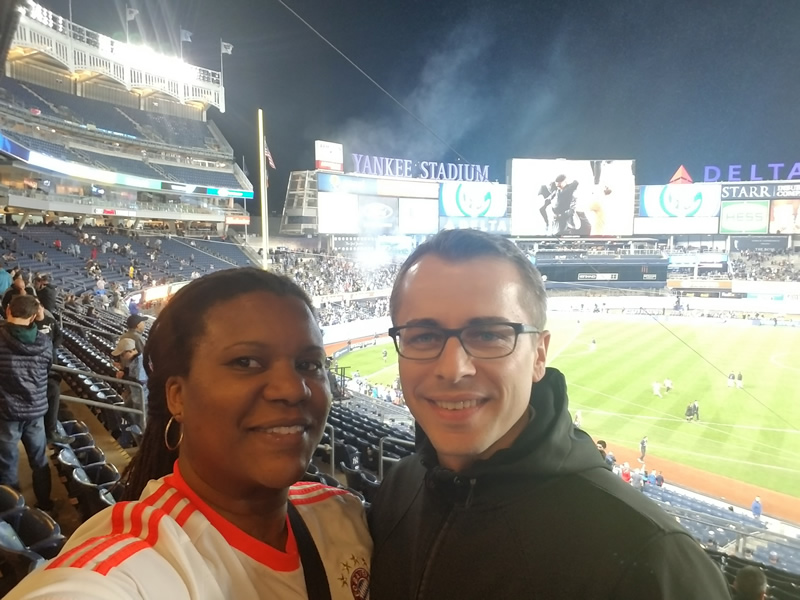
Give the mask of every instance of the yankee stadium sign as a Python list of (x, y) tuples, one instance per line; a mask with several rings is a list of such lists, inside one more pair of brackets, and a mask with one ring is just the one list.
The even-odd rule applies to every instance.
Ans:
[(416, 162), (408, 159), (403, 159), (356, 154), (352, 154), (354, 172), (360, 174), (393, 177), (425, 179), (429, 180), (474, 181), (489, 181), (488, 165), (480, 165), (460, 163), (447, 163), (431, 161)]

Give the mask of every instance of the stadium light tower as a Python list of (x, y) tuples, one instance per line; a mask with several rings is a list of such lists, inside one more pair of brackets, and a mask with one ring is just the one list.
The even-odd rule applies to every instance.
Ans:
[(261, 201), (261, 217), (262, 239), (262, 268), (266, 270), (268, 263), (269, 235), (268, 229), (267, 196), (268, 185), (266, 175), (266, 156), (265, 137), (263, 115), (263, 110), (259, 108), (258, 113), (259, 156), (259, 170)]

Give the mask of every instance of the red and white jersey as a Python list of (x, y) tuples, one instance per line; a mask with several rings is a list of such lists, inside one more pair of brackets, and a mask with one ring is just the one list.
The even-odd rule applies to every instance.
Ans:
[[(76, 531), (58, 557), (25, 578), (6, 598), (12, 600), (224, 600), (307, 599), (306, 587), (295, 538), (287, 518), (288, 536), (285, 553), (265, 544), (226, 521), (201, 500), (182, 479), (176, 465), (175, 473), (149, 483), (139, 501), (120, 503), (94, 516)], [(362, 505), (357, 498), (345, 491), (315, 483), (298, 483), (290, 489), (289, 500), (296, 506), (313, 538), (326, 570), (333, 600), (363, 600), (369, 596), (369, 563), (372, 546)]]

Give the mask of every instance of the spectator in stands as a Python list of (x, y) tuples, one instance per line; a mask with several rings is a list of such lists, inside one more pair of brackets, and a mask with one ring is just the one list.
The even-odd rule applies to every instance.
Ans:
[(0, 303), (3, 313), (5, 313), (12, 299), (18, 295), (28, 295), (35, 296), (34, 289), (26, 285), (25, 279), (21, 271), (17, 271), (13, 276), (12, 285), (4, 294)]
[(760, 497), (757, 495), (751, 505), (752, 516), (756, 519), (760, 519), (762, 514), (762, 505)]
[(56, 304), (57, 298), (57, 291), (50, 281), (50, 276), (46, 274), (38, 275), (34, 280), (34, 288), (36, 292), (36, 295), (40, 302), (46, 310), (52, 313), (57, 313), (57, 308)]
[(659, 471), (656, 477), (656, 485), (659, 487), (663, 487), (664, 483), (664, 481), (663, 472)]
[[(47, 394), (48, 408), (44, 418), (44, 426), (48, 442), (68, 444), (74, 440), (71, 436), (62, 436), (57, 429), (58, 415), (60, 403), (60, 384), (62, 379), (59, 373), (51, 368), (47, 381)], [(34, 322), (38, 330), (49, 337), (54, 350), (62, 345), (63, 337), (58, 321), (53, 314), (42, 305), (40, 298), (36, 317)]]
[(3, 267), (3, 263), (0, 261), (0, 294), (4, 294), (12, 284), (12, 277), (10, 273)]
[(739, 568), (732, 586), (731, 593), (733, 600), (766, 600), (768, 589), (768, 585), (766, 576), (762, 570), (755, 566), (750, 565)]
[[(321, 438), (331, 402), (322, 336), (313, 314), (313, 304), (303, 290), (284, 277), (253, 268), (225, 270), (202, 278), (181, 289), (167, 304), (152, 329), (145, 352), (150, 388), (149, 418), (143, 441), (126, 475), (128, 497), (141, 499), (105, 510), (74, 532), (66, 551), (45, 568), (28, 576), (7, 598), (13, 600), (48, 597), (63, 599), (104, 598), (267, 598), (296, 599), (321, 597), (312, 584), (317, 582), (332, 600), (367, 598), (371, 544), (360, 500), (345, 491), (311, 483), (293, 486), (302, 476)], [(103, 536), (103, 552), (98, 551), (97, 536)]]
[[(147, 386), (147, 376), (145, 371), (141, 354), (138, 350), (134, 339), (123, 335), (119, 340), (115, 348), (110, 354), (119, 361), (120, 369), (115, 377), (138, 383), (143, 386)], [(126, 387), (124, 394), (127, 406), (142, 411), (146, 405), (147, 395), (146, 387), (144, 390), (135, 387)], [(139, 426), (143, 427), (143, 421), (138, 417), (134, 419)]]
[(46, 438), (44, 418), (48, 408), (47, 391), (47, 379), (53, 359), (52, 341), (34, 325), (39, 303), (33, 295), (17, 295), (6, 310), (6, 322), (0, 325), (0, 484), (19, 489), (18, 469), (19, 455), (18, 444), (22, 440), (32, 472), (33, 488), (39, 508), (52, 511), (50, 468), (46, 454)]
[(134, 341), (136, 350), (139, 354), (143, 354), (144, 350), (145, 344), (142, 334), (145, 330), (145, 326), (148, 320), (146, 316), (135, 314), (131, 314), (126, 321), (127, 330), (120, 336), (119, 340), (129, 338)]
[(395, 464), (382, 483), (369, 516), (375, 547), (372, 564), (371, 597), (378, 599), (414, 598), (422, 587), (429, 598), (514, 598), (710, 600), (728, 599), (728, 589), (719, 570), (685, 530), (644, 495), (623, 484), (607, 468), (589, 435), (571, 425), (564, 375), (545, 366), (550, 334), (545, 330), (546, 297), (541, 277), (527, 258), (509, 239), (475, 230), (444, 230), (416, 248), (400, 270), (391, 296), (393, 329), (405, 402), (416, 420), (418, 453)]

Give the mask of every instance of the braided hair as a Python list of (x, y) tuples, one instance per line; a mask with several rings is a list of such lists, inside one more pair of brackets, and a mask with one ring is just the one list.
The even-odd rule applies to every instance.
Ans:
[(248, 267), (218, 271), (195, 280), (179, 290), (170, 300), (151, 327), (143, 355), (144, 368), (148, 376), (148, 391), (147, 424), (139, 450), (123, 474), (124, 491), (123, 500), (137, 500), (149, 481), (172, 473), (174, 464), (178, 457), (178, 435), (174, 426), (166, 433), (171, 450), (165, 446), (165, 432), (171, 416), (167, 405), (166, 386), (169, 377), (188, 376), (197, 345), (205, 330), (205, 318), (209, 310), (216, 305), (253, 292), (269, 292), (279, 296), (293, 296), (303, 301), (314, 315), (315, 310), (311, 300), (304, 290), (287, 277), (255, 268)]

